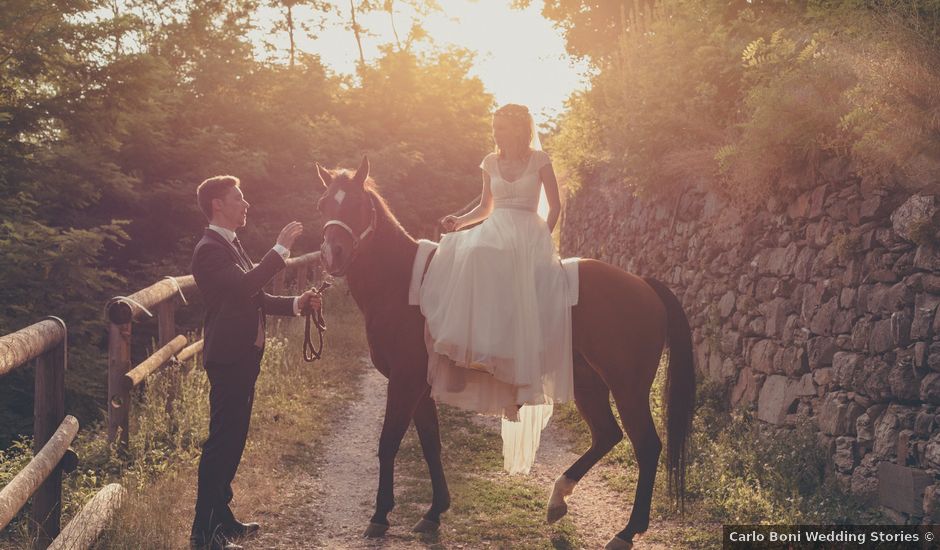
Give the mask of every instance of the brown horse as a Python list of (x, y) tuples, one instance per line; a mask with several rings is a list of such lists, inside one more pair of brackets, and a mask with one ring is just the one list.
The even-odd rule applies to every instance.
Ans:
[[(594, 259), (579, 261), (579, 302), (572, 310), (575, 397), (577, 407), (591, 431), (592, 446), (556, 481), (548, 507), (548, 522), (556, 521), (568, 511), (564, 500), (584, 474), (624, 437), (609, 404), (611, 393), (636, 455), (640, 471), (629, 524), (608, 543), (608, 548), (631, 548), (634, 536), (647, 531), (655, 475), (662, 446), (649, 407), (650, 390), (666, 343), (670, 350), (665, 395), (668, 479), (672, 496), (683, 502), (687, 445), (691, 426), (695, 388), (691, 335), (688, 320), (677, 298), (659, 281), (641, 278)], [(379, 443), (380, 472), (376, 508), (365, 536), (380, 536), (389, 529), (388, 514), (394, 506), (393, 485), (394, 461), (402, 439), (413, 419), (429, 470), (433, 489), (432, 506), (413, 530), (421, 532), (437, 530), (441, 514), (449, 508), (450, 498), (441, 461), (441, 445), (437, 413), (427, 380), (428, 357), (424, 337), (424, 318), (417, 306), (408, 306), (408, 288), (418, 244), (400, 225), (368, 178), (369, 164), (365, 157), (357, 171), (317, 169), (323, 192), (317, 208), (326, 221), (321, 251), (325, 266), (333, 276), (346, 276), (349, 290), (364, 315), (372, 362), (388, 380), (386, 411)]]

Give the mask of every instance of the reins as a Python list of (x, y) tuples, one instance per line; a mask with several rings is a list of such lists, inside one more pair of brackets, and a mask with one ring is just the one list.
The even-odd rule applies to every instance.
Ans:
[[(323, 334), (326, 330), (325, 321), (322, 314), (322, 309), (307, 308), (305, 315), (305, 324), (303, 348), (303, 358), (305, 362), (312, 362), (321, 358), (323, 349)], [(312, 342), (311, 331), (311, 322), (316, 326), (318, 334), (318, 346), (314, 347)], [(331, 286), (330, 281), (324, 281), (314, 290), (319, 296), (325, 290)]]

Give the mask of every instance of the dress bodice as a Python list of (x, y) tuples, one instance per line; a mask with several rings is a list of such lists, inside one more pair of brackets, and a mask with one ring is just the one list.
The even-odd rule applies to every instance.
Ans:
[(494, 208), (508, 208), (529, 210), (533, 212), (537, 210), (540, 196), (541, 182), (539, 175), (539, 170), (550, 162), (548, 155), (543, 151), (532, 151), (526, 168), (516, 180), (508, 181), (502, 176), (498, 162), (498, 157), (494, 152), (486, 156), (481, 163), (481, 168), (489, 174), (494, 201)]

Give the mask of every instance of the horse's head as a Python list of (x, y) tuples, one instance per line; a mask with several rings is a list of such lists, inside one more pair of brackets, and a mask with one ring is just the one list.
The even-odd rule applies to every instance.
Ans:
[(345, 275), (363, 241), (374, 232), (376, 225), (376, 209), (370, 194), (365, 187), (370, 167), (368, 159), (364, 156), (361, 163), (355, 173), (345, 170), (328, 171), (317, 164), (317, 179), (324, 189), (316, 207), (326, 221), (323, 227), (323, 242), (321, 246), (322, 261), (328, 272), (335, 276)]

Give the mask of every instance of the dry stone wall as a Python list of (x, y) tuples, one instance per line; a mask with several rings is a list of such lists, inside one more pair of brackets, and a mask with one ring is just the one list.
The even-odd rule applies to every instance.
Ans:
[(651, 276), (666, 282), (681, 300), (693, 325), (697, 373), (725, 385), (730, 404), (753, 408), (761, 421), (787, 428), (807, 418), (818, 431), (818, 440), (831, 452), (833, 471), (854, 493), (874, 498), (899, 521), (940, 521), (940, 337), (940, 265), (938, 195), (887, 193), (854, 180), (845, 170), (831, 169), (829, 179), (787, 205), (771, 199), (761, 213), (745, 215), (717, 196), (694, 187), (677, 199), (642, 199), (617, 184), (586, 186), (567, 202), (562, 233), (562, 255), (600, 258), (642, 276)]

